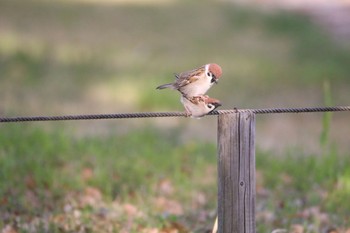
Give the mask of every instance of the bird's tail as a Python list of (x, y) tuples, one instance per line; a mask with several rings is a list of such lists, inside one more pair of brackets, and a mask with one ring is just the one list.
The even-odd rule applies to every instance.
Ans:
[(168, 88), (172, 88), (173, 90), (174, 86), (173, 88), (173, 83), (167, 83), (169, 84), (164, 84), (157, 87), (156, 89), (160, 90), (163, 89)]

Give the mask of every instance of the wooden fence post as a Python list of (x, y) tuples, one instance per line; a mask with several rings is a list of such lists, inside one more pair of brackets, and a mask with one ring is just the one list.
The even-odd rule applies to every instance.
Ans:
[(255, 113), (248, 111), (229, 114), (219, 114), (218, 119), (218, 233), (255, 233), (255, 155)]

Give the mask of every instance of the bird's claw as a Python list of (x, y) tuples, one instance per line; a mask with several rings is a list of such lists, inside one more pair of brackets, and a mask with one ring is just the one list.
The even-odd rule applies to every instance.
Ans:
[(185, 117), (191, 117), (193, 115), (189, 112), (185, 111)]

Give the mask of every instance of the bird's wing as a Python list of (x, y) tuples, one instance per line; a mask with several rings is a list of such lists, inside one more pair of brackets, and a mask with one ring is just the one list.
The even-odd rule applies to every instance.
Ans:
[(189, 101), (196, 105), (200, 104), (201, 103), (205, 103), (205, 100), (203, 96), (193, 96), (186, 99), (190, 100)]
[(202, 66), (202, 67), (189, 71), (181, 73), (177, 75), (175, 75), (176, 79), (176, 84), (177, 82), (178, 87), (182, 87), (187, 85), (196, 81), (200, 78), (200, 76), (204, 74), (205, 70), (205, 66)]

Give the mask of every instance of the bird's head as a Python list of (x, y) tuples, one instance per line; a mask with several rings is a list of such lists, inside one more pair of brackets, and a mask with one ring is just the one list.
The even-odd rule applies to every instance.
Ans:
[(212, 63), (208, 64), (207, 76), (210, 78), (211, 78), (211, 83), (217, 83), (219, 78), (222, 76), (222, 69), (218, 64), (214, 63)]
[(222, 106), (221, 102), (219, 100), (212, 98), (206, 98), (205, 101), (206, 106), (210, 111), (210, 112), (216, 109), (217, 107)]

